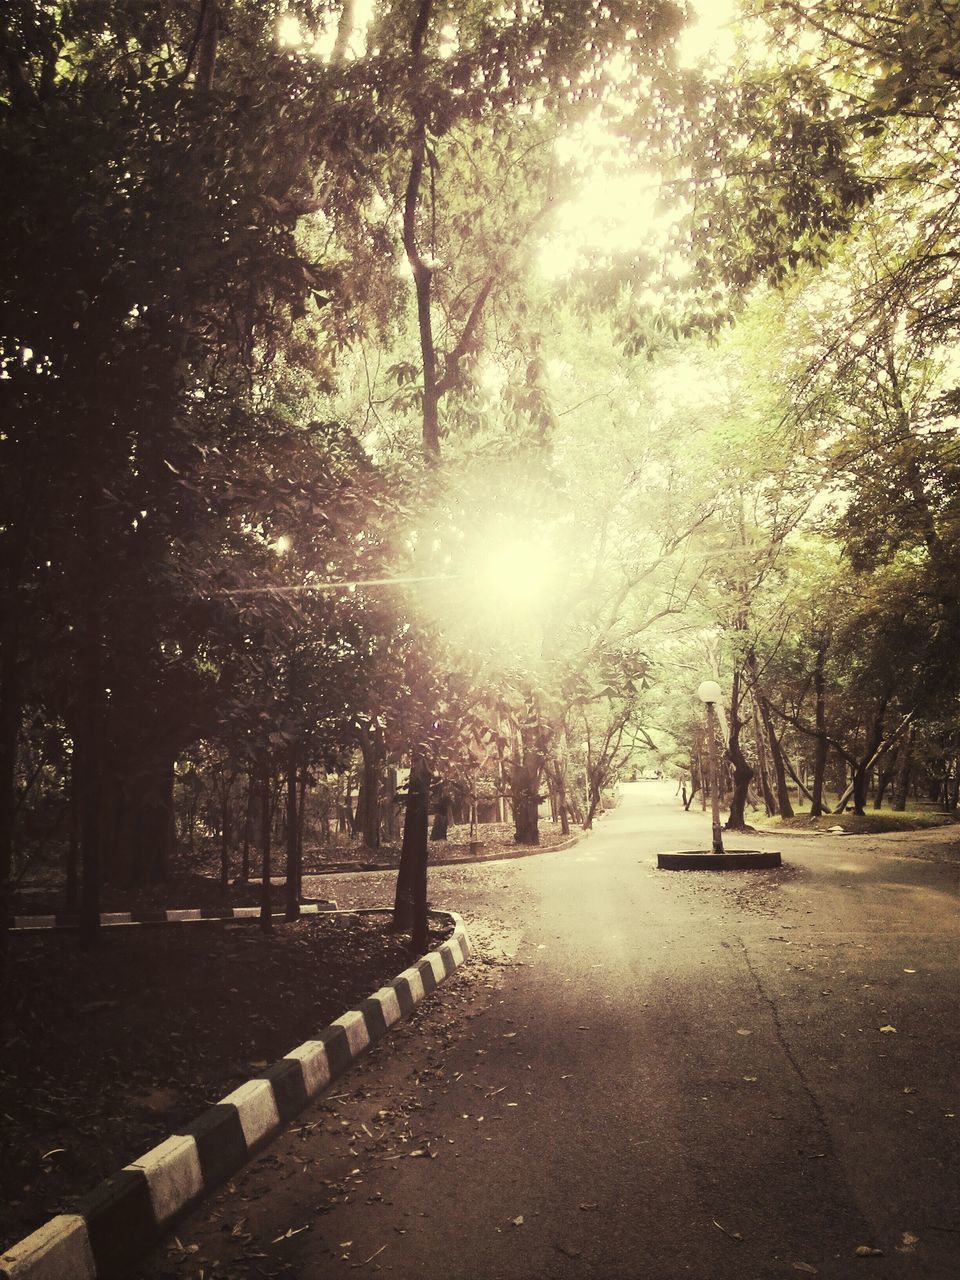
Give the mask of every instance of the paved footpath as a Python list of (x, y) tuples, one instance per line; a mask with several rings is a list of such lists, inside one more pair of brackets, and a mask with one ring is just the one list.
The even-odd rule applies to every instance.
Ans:
[[(905, 837), (782, 838), (785, 865), (779, 872), (665, 872), (654, 868), (657, 849), (697, 848), (710, 834), (701, 812), (682, 813), (668, 785), (639, 782), (585, 842), (567, 852), (432, 872), (431, 898), (466, 915), (479, 955), (246, 1171), (177, 1227), (176, 1241), (137, 1271), (144, 1280), (288, 1276), (309, 1280), (375, 1272), (399, 1280), (617, 1280), (778, 1280), (816, 1274), (828, 1280), (956, 1280), (960, 1275), (960, 942), (957, 840), (941, 832)], [(342, 906), (375, 905), (389, 898), (391, 876), (372, 874), (323, 881)], [(771, 837), (737, 837), (730, 848), (771, 847)]]

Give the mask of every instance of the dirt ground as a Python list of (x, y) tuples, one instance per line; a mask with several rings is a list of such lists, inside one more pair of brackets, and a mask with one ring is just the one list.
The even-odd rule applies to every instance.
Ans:
[(111, 929), (93, 949), (84, 947), (75, 933), (15, 936), (0, 1016), (0, 1251), (56, 1214), (71, 1210), (75, 1200), (264, 1067), (344, 1013), (409, 964), (405, 936), (388, 933), (385, 918), (324, 915), (277, 927), (268, 937), (253, 923)]
[[(67, 1212), (102, 1179), (139, 1156), (255, 1073), (325, 1026), (400, 972), (410, 961), (406, 938), (388, 931), (382, 918), (323, 916), (278, 925), (269, 937), (252, 922), (106, 929), (94, 948), (85, 947), (75, 932), (13, 935), (9, 971), (0, 981), (0, 1252), (59, 1212)], [(210, 876), (180, 868), (166, 884), (134, 892), (107, 884), (101, 898), (104, 911), (211, 906), (221, 902), (219, 886)], [(330, 851), (342, 863), (386, 867), (377, 905), (389, 905), (397, 851), (386, 847), (377, 854), (355, 847)], [(17, 895), (17, 913), (46, 913), (64, 909), (63, 888), (49, 880)], [(512, 826), (487, 824), (479, 830), (483, 859), (517, 855)], [(431, 863), (469, 861), (469, 828), (452, 827), (448, 841), (431, 844)], [(230, 905), (258, 905), (259, 885), (232, 885)], [(551, 848), (563, 840), (557, 823), (541, 822), (542, 847)], [(337, 897), (326, 874), (309, 881), (310, 894)], [(274, 911), (283, 911), (283, 887), (273, 888)], [(318, 857), (305, 859), (309, 869), (326, 866)]]

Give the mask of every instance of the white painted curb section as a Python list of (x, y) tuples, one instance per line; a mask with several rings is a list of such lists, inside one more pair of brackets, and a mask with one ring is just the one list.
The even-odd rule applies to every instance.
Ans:
[(204, 1191), (204, 1183), (196, 1140), (190, 1135), (172, 1136), (125, 1168), (143, 1171), (146, 1178), (157, 1223), (164, 1223), (181, 1211), (184, 1205), (201, 1196)]
[(321, 1041), (307, 1041), (286, 1054), (284, 1060), (296, 1060), (300, 1065), (307, 1094), (312, 1098), (331, 1082), (331, 1072), (325, 1044)]
[(96, 1280), (96, 1269), (84, 1218), (78, 1215), (58, 1215), (18, 1245), (16, 1256), (12, 1263), (3, 1258), (9, 1280), (18, 1280), (22, 1277), (31, 1280)]
[(245, 1083), (221, 1100), (221, 1104), (231, 1104), (236, 1108), (247, 1147), (250, 1151), (266, 1137), (272, 1136), (279, 1127), (280, 1121), (272, 1085), (268, 1079), (253, 1079)]

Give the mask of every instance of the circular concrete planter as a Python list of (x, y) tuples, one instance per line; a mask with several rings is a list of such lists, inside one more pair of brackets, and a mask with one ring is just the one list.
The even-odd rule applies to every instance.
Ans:
[(657, 864), (660, 869), (721, 871), (726, 870), (767, 869), (779, 867), (781, 863), (781, 855), (779, 851), (752, 851), (732, 851), (719, 854), (706, 851), (691, 851), (672, 853), (658, 853)]

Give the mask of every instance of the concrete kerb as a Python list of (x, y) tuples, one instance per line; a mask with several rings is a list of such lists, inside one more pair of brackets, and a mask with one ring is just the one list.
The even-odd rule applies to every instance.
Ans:
[[(247, 921), (260, 919), (260, 906), (245, 907), (212, 907), (101, 913), (100, 918), (101, 927), (157, 926), (171, 924), (197, 923), (214, 924), (236, 921)], [(14, 915), (12, 932), (35, 932), (78, 929), (82, 926), (79, 916), (74, 913), (58, 913), (39, 915)], [(336, 901), (323, 899), (300, 904), (300, 916), (324, 913), (335, 913), (337, 909)], [(272, 919), (285, 920), (284, 913), (274, 913)]]
[[(0, 1256), (0, 1279), (13, 1280), (121, 1280), (179, 1215), (195, 1205), (283, 1131), (283, 1127), (470, 956), (470, 943), (462, 917), (453, 912), (431, 911), (431, 917), (453, 921), (452, 936), (318, 1034), (222, 1099), (188, 1125), (112, 1176), (79, 1202), (77, 1213), (58, 1215)], [(342, 916), (391, 913), (386, 909), (335, 912)]]

